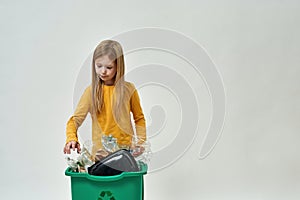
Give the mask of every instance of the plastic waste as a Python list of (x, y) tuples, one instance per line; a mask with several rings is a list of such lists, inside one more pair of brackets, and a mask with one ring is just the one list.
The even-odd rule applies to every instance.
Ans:
[(82, 150), (79, 156), (78, 155), (78, 160), (79, 166), (85, 169), (86, 172), (87, 170), (87, 168), (94, 164), (93, 160), (91, 155), (85, 146), (83, 146)]
[(132, 172), (139, 171), (139, 168), (137, 162), (128, 150), (121, 149), (111, 154), (104, 158), (100, 161), (96, 162), (95, 164), (88, 168), (88, 173), (92, 175), (101, 176), (108, 176), (117, 175), (123, 172)]
[[(134, 156), (136, 161), (138, 162), (142, 162), (146, 164), (149, 164), (152, 156), (151, 146), (149, 142), (147, 141), (146, 140), (143, 144), (135, 145), (138, 147), (130, 150), (130, 151), (133, 156)], [(138, 156), (135, 156), (136, 155)]]
[(110, 134), (111, 135), (106, 136), (108, 135), (102, 135), (101, 141), (103, 146), (105, 150), (111, 153), (116, 151), (119, 150), (118, 144), (117, 143), (117, 139), (115, 138)]
[(94, 162), (90, 153), (88, 149), (89, 147), (89, 143), (85, 143), (83, 146), (82, 150), (80, 153), (80, 154), (75, 153), (75, 151), (65, 157), (67, 161), (68, 166), (75, 172), (86, 172), (88, 167), (94, 164)]
[(71, 171), (77, 171), (78, 169), (78, 163), (77, 159), (74, 159), (68, 156), (66, 158), (68, 166), (73, 170)]
[(119, 174), (124, 171), (129, 171), (131, 170), (138, 171), (139, 167), (136, 163), (143, 163), (149, 165), (152, 154), (150, 143), (148, 141), (144, 141), (144, 143), (138, 144), (134, 139), (131, 148), (127, 147), (119, 146), (116, 139), (111, 135), (103, 135), (101, 139), (102, 145), (104, 147), (95, 152), (94, 158), (91, 154), (94, 144), (90, 141), (86, 141), (83, 145), (81, 153), (74, 156), (75, 151), (66, 157), (67, 163), (70, 168), (75, 172), (91, 172), (93, 176), (95, 174), (93, 173), (104, 176), (113, 175)]

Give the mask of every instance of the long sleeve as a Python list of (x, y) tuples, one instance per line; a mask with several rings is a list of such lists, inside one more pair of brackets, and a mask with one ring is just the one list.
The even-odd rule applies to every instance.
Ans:
[(91, 98), (91, 87), (89, 86), (90, 87), (86, 88), (83, 94), (80, 99), (73, 116), (68, 120), (66, 128), (66, 143), (70, 142), (71, 141), (77, 141), (78, 143), (77, 131), (85, 119), (88, 113), (89, 111), (90, 113), (92, 103)]
[(135, 126), (138, 142), (138, 144), (141, 144), (145, 142), (146, 140), (146, 125), (144, 116), (140, 102), (139, 96), (137, 91), (135, 88), (134, 91), (131, 97), (130, 101), (131, 111), (133, 115)]

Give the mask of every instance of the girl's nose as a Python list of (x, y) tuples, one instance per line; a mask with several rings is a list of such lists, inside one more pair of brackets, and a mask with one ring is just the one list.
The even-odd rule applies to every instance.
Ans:
[(106, 74), (106, 68), (104, 66), (101, 70), (102, 75), (103, 74)]

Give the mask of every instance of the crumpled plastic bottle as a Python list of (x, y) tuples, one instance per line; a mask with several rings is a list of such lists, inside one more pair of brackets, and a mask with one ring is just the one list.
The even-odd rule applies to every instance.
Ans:
[(94, 164), (94, 162), (90, 153), (88, 149), (89, 149), (91, 145), (89, 141), (88, 141), (83, 144), (83, 147), (80, 153), (80, 154), (73, 152), (65, 157), (67, 161), (68, 166), (73, 170), (71, 171), (86, 172), (87, 172), (87, 168)]
[(72, 158), (68, 156), (65, 157), (65, 158), (67, 161), (68, 166), (73, 170), (71, 171), (76, 171), (78, 168), (78, 163), (77, 159)]
[(103, 146), (105, 150), (111, 153), (115, 152), (115, 151), (119, 150), (118, 144), (117, 143), (117, 139), (115, 138), (110, 134), (111, 135), (106, 136), (108, 135), (102, 135), (101, 141)]
[(149, 164), (150, 162), (150, 160), (152, 156), (151, 146), (149, 142), (147, 141), (146, 141), (142, 144), (138, 145), (137, 144), (138, 148), (132, 149), (130, 150), (131, 154), (138, 154), (140, 153), (138, 152), (143, 150), (143, 153), (138, 156), (135, 157), (135, 160), (138, 162), (142, 162), (146, 164)]
[(79, 156), (78, 157), (78, 161), (81, 167), (83, 167), (87, 172), (87, 168), (94, 164), (92, 157), (90, 153), (86, 147), (84, 145), (82, 149), (82, 150)]

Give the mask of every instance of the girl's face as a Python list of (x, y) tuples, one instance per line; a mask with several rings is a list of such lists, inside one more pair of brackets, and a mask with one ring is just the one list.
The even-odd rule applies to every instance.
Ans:
[(98, 77), (103, 81), (105, 85), (113, 85), (115, 81), (116, 71), (117, 73), (117, 68), (115, 62), (112, 60), (106, 55), (103, 56), (96, 59), (95, 60), (95, 70)]

